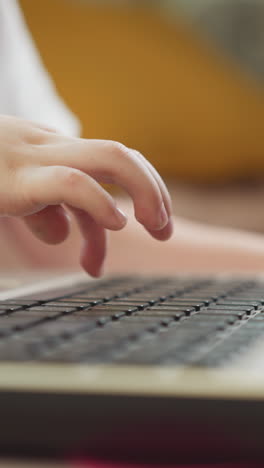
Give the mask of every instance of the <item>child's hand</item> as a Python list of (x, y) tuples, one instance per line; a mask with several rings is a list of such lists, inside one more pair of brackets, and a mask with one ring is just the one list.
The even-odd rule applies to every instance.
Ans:
[(105, 229), (120, 230), (126, 225), (126, 217), (118, 209), (112, 197), (97, 182), (115, 183), (125, 189), (133, 200), (136, 219), (158, 240), (167, 240), (172, 234), (171, 203), (167, 189), (157, 172), (141, 154), (113, 141), (89, 140), (66, 137), (52, 130), (27, 121), (8, 116), (0, 116), (0, 215), (23, 217), (27, 225), (36, 236), (47, 243), (55, 244), (63, 241), (69, 233), (69, 220), (63, 205), (68, 207), (77, 220), (84, 239), (81, 262), (86, 271), (95, 277), (100, 275), (106, 251), (106, 236)]

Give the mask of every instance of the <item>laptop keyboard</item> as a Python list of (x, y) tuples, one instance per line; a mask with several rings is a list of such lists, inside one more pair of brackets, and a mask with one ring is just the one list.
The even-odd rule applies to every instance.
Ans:
[(264, 285), (256, 281), (230, 279), (226, 280), (182, 278), (132, 278), (128, 277), (80, 284), (71, 290), (53, 292), (51, 297), (42, 295), (4, 301), (0, 302), (0, 361), (34, 361), (54, 363), (73, 363), (129, 365), (177, 365), (207, 367), (216, 367), (228, 365), (247, 352), (251, 345), (264, 335)]

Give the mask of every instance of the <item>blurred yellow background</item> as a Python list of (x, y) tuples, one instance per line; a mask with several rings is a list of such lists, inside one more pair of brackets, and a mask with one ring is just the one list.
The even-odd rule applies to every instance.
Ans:
[(217, 54), (180, 20), (168, 21), (152, 9), (97, 5), (71, 0), (20, 0), (21, 5), (45, 63), (67, 103), (82, 121), (84, 137), (114, 139), (141, 150), (163, 174), (183, 180), (200, 181), (228, 180), (262, 175), (264, 164), (263, 124), (264, 120), (264, 92), (236, 67)]

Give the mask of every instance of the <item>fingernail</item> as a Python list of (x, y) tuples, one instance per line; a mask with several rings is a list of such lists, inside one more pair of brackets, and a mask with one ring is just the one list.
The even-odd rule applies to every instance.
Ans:
[(127, 222), (127, 218), (126, 216), (121, 209), (117, 208), (116, 207), (116, 211), (117, 217), (120, 223), (121, 222), (124, 226)]
[(157, 217), (157, 230), (159, 230), (166, 226), (168, 222), (168, 216), (165, 207), (163, 202), (159, 213)]

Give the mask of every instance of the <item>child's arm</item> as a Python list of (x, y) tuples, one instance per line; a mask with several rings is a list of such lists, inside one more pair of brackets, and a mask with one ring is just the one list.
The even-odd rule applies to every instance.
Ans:
[[(175, 223), (176, 227), (175, 232), (168, 242), (158, 244), (152, 239), (147, 234), (135, 221), (130, 215), (128, 227), (122, 232), (110, 233), (109, 251), (106, 263), (106, 272), (113, 274), (129, 274), (139, 272), (149, 274), (172, 274), (192, 273), (203, 274), (235, 272), (251, 273), (263, 272), (264, 258), (264, 235), (225, 227), (218, 227), (191, 221), (178, 217)], [(124, 200), (120, 200), (120, 207), (130, 214), (130, 205)]]
[(171, 203), (167, 189), (157, 172), (141, 154), (116, 142), (96, 140), (89, 140), (67, 137), (28, 121), (8, 116), (2, 115), (0, 121), (0, 215), (23, 217), (27, 225), (36, 236), (48, 243), (61, 243), (69, 234), (69, 223), (64, 207), (67, 206), (76, 218), (84, 239), (81, 263), (88, 273), (94, 276), (100, 275), (106, 251), (106, 238), (105, 229), (120, 230), (126, 225), (126, 217), (118, 209), (113, 199), (97, 182), (115, 183), (125, 189), (132, 199), (136, 218), (155, 239), (167, 240), (172, 234)]

